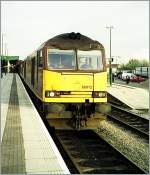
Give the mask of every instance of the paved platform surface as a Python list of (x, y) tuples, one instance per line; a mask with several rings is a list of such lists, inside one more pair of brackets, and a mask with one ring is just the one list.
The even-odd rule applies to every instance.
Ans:
[(132, 87), (130, 86), (117, 84), (113, 83), (112, 86), (108, 86), (108, 93), (109, 93), (114, 97), (118, 99), (129, 106), (133, 109), (149, 109), (149, 92), (147, 90), (140, 88)]
[(144, 89), (148, 91), (149, 91), (149, 79), (146, 79), (145, 81), (138, 83), (139, 82), (134, 82), (130, 81), (128, 85), (126, 82), (127, 81), (124, 81), (115, 77), (114, 82), (116, 84), (127, 85), (128, 86), (140, 88)]
[(23, 173), (30, 174), (70, 174), (70, 173), (56, 146), (53, 141), (42, 121), (39, 115), (31, 101), (18, 75), (16, 74), (8, 74), (1, 79), (1, 134), (1, 166), (2, 174), (25, 174)]

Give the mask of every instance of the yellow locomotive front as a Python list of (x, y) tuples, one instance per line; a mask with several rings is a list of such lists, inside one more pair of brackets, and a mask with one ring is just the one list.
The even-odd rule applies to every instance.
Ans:
[[(89, 120), (90, 120), (90, 124), (95, 125), (93, 120), (88, 119), (95, 114), (95, 110), (96, 106), (107, 103), (107, 79), (106, 64), (104, 47), (99, 43), (94, 41), (93, 43), (89, 42), (89, 38), (86, 38), (86, 42), (81, 39), (73, 39), (67, 38), (67, 40), (61, 40), (58, 47), (52, 45), (52, 44), (46, 47), (46, 66), (44, 71), (43, 69), (43, 100), (45, 104), (47, 113), (47, 118), (52, 126), (60, 127), (64, 121), (66, 125), (70, 122), (71, 126), (77, 128), (81, 128), (89, 126)], [(65, 45), (67, 41), (67, 46)]]
[(54, 103), (86, 103), (84, 102), (94, 103), (107, 102), (106, 86), (107, 84), (107, 74), (105, 70), (105, 66), (103, 62), (102, 51), (100, 50), (80, 51), (82, 50), (68, 50), (52, 49), (48, 49), (48, 57), (47, 61), (48, 69), (43, 71), (43, 79), (44, 87), (43, 91), (44, 101)]

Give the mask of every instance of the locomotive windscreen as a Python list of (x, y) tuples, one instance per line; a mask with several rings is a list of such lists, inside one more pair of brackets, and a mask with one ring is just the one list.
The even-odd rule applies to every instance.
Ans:
[[(73, 70), (77, 69), (77, 64), (76, 64), (78, 61), (78, 70), (103, 71), (104, 65), (103, 67), (102, 54), (100, 50), (86, 51), (77, 50), (77, 54), (75, 53), (76, 51), (74, 50), (67, 50), (53, 49), (49, 49), (48, 54), (48, 68), (51, 69)], [(76, 60), (76, 55), (77, 55), (77, 59)]]
[(97, 50), (91, 51), (78, 51), (80, 50), (77, 51), (78, 65), (80, 70), (99, 70), (97, 71), (103, 70), (102, 55), (101, 51)]
[(75, 69), (76, 66), (75, 61), (76, 63), (75, 55), (75, 51), (73, 50), (63, 50), (55, 49), (51, 49), (50, 51), (49, 49), (48, 56), (48, 68), (53, 69)]

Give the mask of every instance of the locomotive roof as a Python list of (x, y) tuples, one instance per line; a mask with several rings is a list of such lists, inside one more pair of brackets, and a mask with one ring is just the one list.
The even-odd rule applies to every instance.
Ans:
[(56, 36), (52, 38), (47, 41), (42, 45), (43, 47), (46, 46), (52, 48), (50, 47), (54, 48), (65, 49), (63, 50), (70, 49), (76, 49), (87, 50), (91, 50), (95, 49), (97, 50), (102, 49), (104, 48), (102, 44), (101, 44), (97, 41), (93, 40), (90, 38), (79, 33), (75, 33), (73, 32), (71, 33), (66, 33), (59, 35)]
[[(103, 45), (97, 41), (93, 40), (90, 38), (86, 36), (79, 33), (75, 33), (74, 32), (70, 33), (66, 33), (58, 35), (50, 39), (45, 42), (35, 51), (29, 55), (28, 56), (29, 58), (32, 57), (36, 56), (36, 51), (41, 49), (45, 47), (52, 48), (56, 48), (64, 50), (72, 49), (85, 50), (99, 50), (104, 49)], [(28, 59), (27, 57), (26, 59)]]

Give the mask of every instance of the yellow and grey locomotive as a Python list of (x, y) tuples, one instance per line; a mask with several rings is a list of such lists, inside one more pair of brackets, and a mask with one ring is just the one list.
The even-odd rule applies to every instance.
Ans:
[[(50, 124), (54, 125), (58, 128), (62, 126), (64, 127), (71, 126), (69, 127), (79, 128), (90, 125), (95, 120), (97, 124), (95, 108), (99, 108), (107, 102), (107, 77), (106, 66), (105, 51), (103, 45), (98, 42), (78, 33), (65, 33), (50, 39), (43, 44), (32, 54), (27, 57), (21, 65), (20, 75), (36, 96), (43, 104), (43, 108), (45, 112)], [(61, 124), (64, 122), (65, 126)]]

